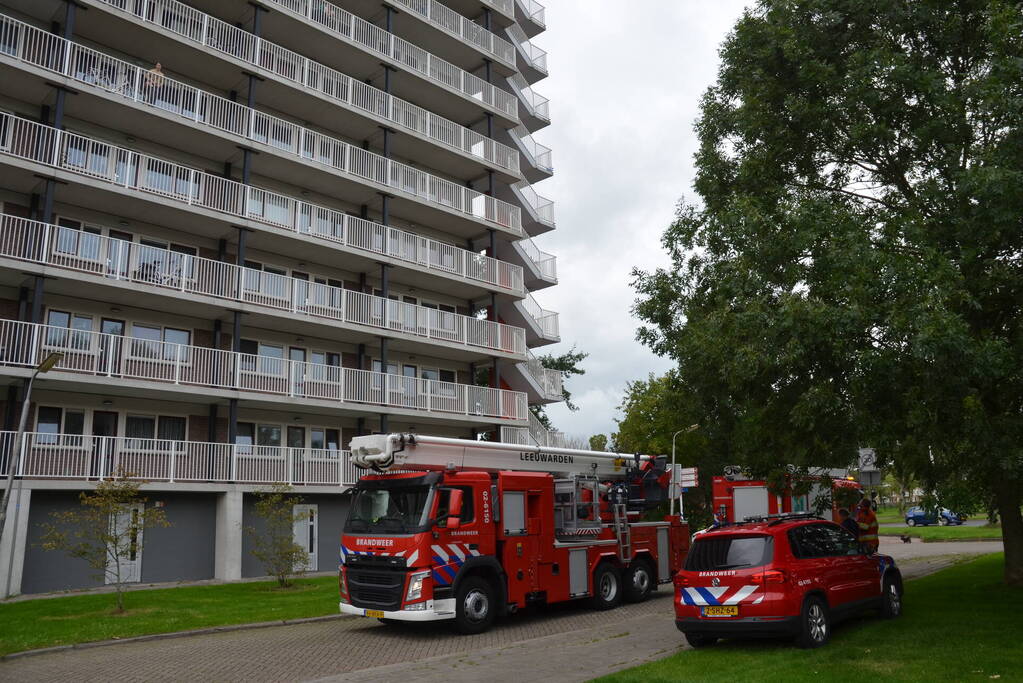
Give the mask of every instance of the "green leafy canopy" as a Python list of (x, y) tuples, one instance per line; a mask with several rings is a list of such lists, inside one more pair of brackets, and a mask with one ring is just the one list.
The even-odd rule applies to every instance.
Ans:
[(1023, 523), (1019, 512), (1023, 475), (1023, 343), (1020, 308), (1023, 303), (1023, 18), (1018, 3), (994, 0), (763, 0), (744, 14), (722, 46), (719, 78), (704, 96), (696, 129), (700, 144), (696, 159), (698, 204), (683, 203), (662, 241), (673, 261), (673, 268), (634, 273), (641, 342), (677, 361), (680, 380), (725, 413), (735, 459), (756, 465), (847, 465), (859, 445), (875, 446), (883, 464), (899, 463), (932, 489), (969, 483), (1000, 511), (1006, 542), (1006, 576), (1023, 584)]

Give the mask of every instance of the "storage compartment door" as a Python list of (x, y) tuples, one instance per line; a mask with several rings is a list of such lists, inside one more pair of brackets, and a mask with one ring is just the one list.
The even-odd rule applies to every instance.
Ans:
[(658, 578), (659, 582), (667, 582), (670, 578), (670, 571), (669, 528), (657, 528)]
[(575, 597), (588, 594), (588, 552), (586, 548), (574, 549), (569, 551), (569, 571), (570, 585), (569, 589), (570, 597)]
[(733, 487), (734, 504), (734, 521), (738, 523), (749, 517), (762, 517), (768, 515), (768, 493), (766, 487), (742, 486)]

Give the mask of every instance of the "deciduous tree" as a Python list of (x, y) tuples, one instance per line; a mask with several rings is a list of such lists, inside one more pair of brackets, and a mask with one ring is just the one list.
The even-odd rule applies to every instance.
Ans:
[(901, 462), (941, 483), (967, 481), (1000, 512), (1005, 544), (1005, 577), (1010, 584), (1023, 585), (1023, 324), (1023, 91), (1023, 20), (1018, 3), (1005, 0), (763, 0), (743, 15), (723, 45), (718, 79), (701, 101), (696, 187), (700, 204), (683, 204), (663, 239), (674, 267), (636, 275), (637, 314), (646, 322), (639, 339), (678, 361), (680, 376), (699, 393), (726, 400), (733, 422), (731, 443), (742, 460), (763, 466), (787, 461), (807, 465), (850, 464), (859, 445), (875, 446), (882, 465)]
[(79, 494), (79, 508), (51, 512), (50, 521), (42, 524), (41, 547), (51, 551), (63, 551), (69, 556), (83, 560), (96, 571), (95, 578), (114, 585), (116, 589), (116, 613), (124, 612), (125, 563), (142, 552), (145, 537), (144, 529), (170, 526), (163, 508), (146, 506), (147, 499), (140, 494), (141, 485), (148, 482), (138, 480), (121, 470), (113, 478), (100, 481), (93, 491)]

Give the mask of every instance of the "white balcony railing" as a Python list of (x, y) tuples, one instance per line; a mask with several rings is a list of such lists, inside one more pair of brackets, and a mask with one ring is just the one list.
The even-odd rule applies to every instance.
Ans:
[[(518, 158), (513, 150), (473, 130), (430, 112), (423, 108), (392, 96), (382, 90), (274, 44), (266, 42), (241, 29), (171, 0), (99, 0), (156, 24), (183, 38), (200, 44), (212, 51), (221, 53), (263, 69), (293, 86), (308, 89), (358, 113), (381, 117), (403, 130), (409, 131), (442, 145), (454, 148), (513, 171), (518, 171)], [(55, 59), (41, 52), (25, 52), (18, 49), (23, 41), (18, 32), (39, 30), (6, 17), (6, 33), (0, 41), (0, 51), (73, 77), (77, 76), (63, 68), (59, 57)], [(95, 80), (108, 89), (118, 91), (131, 85), (133, 81), (122, 78), (115, 69), (107, 73), (96, 67)], [(63, 40), (48, 33), (50, 46), (60, 45)], [(38, 50), (45, 43), (37, 39), (30, 45)]]
[(519, 366), (525, 366), (526, 370), (541, 388), (545, 398), (551, 400), (560, 400), (564, 397), (562, 393), (563, 387), (563, 374), (559, 371), (550, 369), (545, 367), (533, 353), (527, 351), (527, 361)]
[(521, 268), (505, 262), (346, 214), (341, 211), (312, 204), (218, 176), (9, 115), (0, 113), (0, 153), (32, 161), (173, 201), (251, 220), (271, 227), (317, 238), (353, 251), (377, 253), (436, 270), (440, 274), (452, 274), (507, 288), (517, 293), (523, 292)]
[(550, 339), (560, 339), (559, 324), (559, 313), (543, 309), (530, 294), (524, 299), (517, 303), (521, 304), (526, 313), (532, 318), (540, 331), (543, 337)]
[(466, 346), (519, 354), (526, 353), (525, 332), (522, 328), (402, 302), (287, 276), (237, 266), (232, 264), (6, 215), (0, 213), (0, 256), (91, 274), (111, 280), (139, 283), (179, 292), (247, 303), (305, 318), (373, 327)]
[(511, 43), (501, 38), (477, 23), (461, 15), (435, 0), (395, 0), (396, 3), (417, 14), (449, 33), (476, 47), (480, 50), (512, 66), (515, 66), (515, 49)]
[(283, 483), (292, 485), (349, 486), (357, 481), (359, 473), (351, 463), (348, 450), (294, 448), (163, 439), (151, 439), (29, 432), (16, 453), (15, 432), (0, 432), (0, 464), (6, 473), (8, 459), (14, 456), (15, 474), (21, 478), (99, 480), (113, 477), (122, 472), (134, 478), (151, 481), (257, 484)]
[(555, 256), (540, 250), (530, 238), (527, 238), (516, 242), (521, 248), (541, 277), (552, 282), (557, 282), (557, 261)]
[(514, 427), (502, 426), (500, 432), (500, 438), (502, 442), (530, 446), (536, 446), (554, 448), (566, 448), (566, 441), (564, 433), (556, 430), (547, 430), (530, 411), (528, 427)]
[(482, 4), (492, 7), (509, 17), (514, 18), (514, 0), (481, 0)]
[[(427, 52), (421, 48), (378, 27), (325, 0), (265, 0), (270, 3), (320, 26), (336, 37), (347, 43), (392, 59), (406, 69), (419, 73), (427, 79), (495, 108), (513, 118), (517, 118), (517, 103), (513, 95), (458, 67)], [(181, 4), (170, 0), (148, 0), (149, 4)], [(122, 5), (131, 0), (101, 0), (109, 4)]]
[(8, 320), (0, 320), (0, 365), (33, 368), (53, 351), (64, 354), (54, 370), (103, 377), (105, 383), (115, 379), (143, 380), (183, 386), (235, 390), (254, 395), (279, 396), (291, 399), (313, 399), (352, 405), (376, 405), (442, 415), (467, 415), (509, 420), (525, 420), (528, 412), (526, 394), (507, 390), (423, 379), (343, 367), (295, 361), (278, 357), (250, 354)]
[(546, 27), (545, 20), (545, 7), (535, 0), (515, 0), (522, 9), (525, 15), (536, 24), (542, 27)]
[(200, 125), (204, 125), (270, 146), (276, 151), (322, 165), (332, 171), (407, 195), (513, 229), (520, 225), (519, 209), (507, 203), (340, 140), (197, 89), (161, 75), (156, 77), (139, 67), (73, 43), (0, 15), (0, 54), (10, 48), (19, 59), (176, 115)]
[(529, 162), (535, 167), (548, 173), (553, 173), (552, 150), (548, 147), (537, 142), (528, 131), (521, 125), (510, 131), (510, 134), (523, 150), (528, 158)]
[(533, 116), (547, 122), (550, 122), (549, 99), (535, 92), (521, 76), (516, 74), (509, 77), (507, 81), (512, 89)]
[(517, 24), (513, 24), (506, 29), (507, 34), (516, 48), (529, 65), (544, 74), (548, 74), (547, 61), (547, 52), (543, 50), (531, 42), (521, 28)]
[(530, 184), (523, 182), (519, 182), (515, 187), (521, 194), (523, 198), (539, 221), (553, 227), (555, 223), (554, 216), (554, 201), (538, 194)]

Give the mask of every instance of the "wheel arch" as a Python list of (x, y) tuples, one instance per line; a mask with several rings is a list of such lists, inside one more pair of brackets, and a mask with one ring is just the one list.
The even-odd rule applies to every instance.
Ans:
[(487, 581), (493, 589), (497, 604), (497, 614), (502, 616), (506, 614), (508, 609), (507, 594), (507, 583), (505, 571), (493, 556), (479, 556), (467, 559), (460, 569), (452, 584), (452, 595), (456, 596), (461, 582), (470, 577), (479, 577)]

